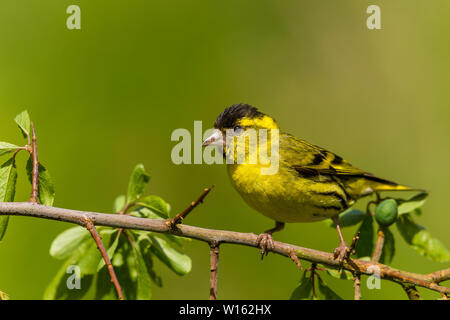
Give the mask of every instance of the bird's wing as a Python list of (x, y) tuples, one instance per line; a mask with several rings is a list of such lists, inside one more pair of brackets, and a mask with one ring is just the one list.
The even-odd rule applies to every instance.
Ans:
[(347, 175), (366, 176), (372, 176), (372, 175), (358, 168), (353, 166), (347, 161), (335, 154), (320, 147), (311, 144), (304, 140), (288, 134), (280, 134), (280, 154), (283, 160), (290, 166), (300, 173), (309, 174)]
[(280, 160), (297, 172), (304, 176), (314, 176), (327, 175), (338, 178), (339, 183), (344, 183), (346, 192), (355, 199), (368, 194), (374, 191), (411, 190), (420, 190), (397, 184), (392, 181), (377, 177), (372, 174), (353, 166), (347, 161), (338, 156), (333, 153), (322, 148), (311, 144), (303, 140), (287, 134), (281, 134), (279, 150), (280, 152)]

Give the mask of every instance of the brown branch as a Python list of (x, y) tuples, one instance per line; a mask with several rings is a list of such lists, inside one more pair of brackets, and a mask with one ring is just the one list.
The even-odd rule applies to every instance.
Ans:
[(361, 300), (361, 287), (360, 289), (361, 283), (361, 276), (359, 273), (355, 272), (353, 273), (354, 289), (354, 300)]
[[(0, 203), (0, 215), (13, 215), (33, 217), (63, 221), (83, 225), (82, 221), (83, 217), (89, 217), (95, 225), (119, 228), (140, 230), (171, 234), (203, 241), (209, 243), (230, 243), (259, 248), (257, 243), (258, 235), (251, 233), (244, 233), (229, 231), (208, 229), (179, 224), (175, 229), (170, 228), (166, 220), (159, 220), (135, 217), (126, 215), (110, 214), (72, 210), (45, 206), (28, 202), (19, 202), (7, 203)], [(339, 261), (333, 259), (333, 254), (277, 241), (274, 241), (273, 252), (290, 258), (292, 250), (298, 258), (337, 269), (341, 268), (353, 272), (357, 271), (362, 274), (372, 275), (372, 268), (375, 264), (380, 271), (380, 278), (398, 283), (409, 284), (426, 288), (443, 293), (450, 294), (450, 288), (437, 284), (450, 278), (450, 270), (446, 269), (428, 274), (419, 274), (401, 270), (382, 264), (350, 258), (341, 265)]]
[(202, 203), (204, 199), (208, 194), (214, 187), (214, 185), (208, 188), (205, 188), (203, 192), (198, 199), (192, 202), (191, 203), (184, 211), (178, 214), (172, 219), (168, 219), (167, 222), (168, 226), (172, 228), (173, 229), (177, 224), (181, 223), (190, 212), (197, 206)]
[(402, 287), (407, 295), (408, 295), (409, 300), (422, 300), (420, 294), (414, 285), (403, 285), (402, 283)]
[(218, 274), (219, 252), (219, 245), (213, 242), (210, 246), (210, 296), (209, 300), (216, 300), (217, 298), (217, 278)]
[(106, 250), (96, 229), (90, 217), (85, 217), (81, 219), (81, 220), (84, 225), (89, 231), (94, 239), (106, 265), (110, 275), (111, 281), (114, 285), (117, 292), (118, 298), (119, 300), (123, 300), (123, 296), (121, 287), (113, 267)]
[(34, 124), (31, 121), (32, 133), (32, 142), (31, 151), (30, 155), (32, 159), (32, 189), (30, 198), (30, 202), (34, 203), (38, 203), (39, 202), (38, 197), (38, 188), (39, 168), (38, 155), (37, 146), (37, 141)]
[(378, 231), (378, 236), (372, 260), (373, 263), (378, 263), (382, 254), (384, 243), (385, 236), (384, 231), (382, 227), (380, 227), (380, 228)]
[(430, 279), (436, 283), (439, 283), (450, 279), (450, 268), (442, 270), (441, 270), (434, 272), (428, 275), (432, 278)]

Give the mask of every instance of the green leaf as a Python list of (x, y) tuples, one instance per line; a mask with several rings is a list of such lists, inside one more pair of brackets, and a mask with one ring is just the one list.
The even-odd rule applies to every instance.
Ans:
[(113, 212), (117, 213), (122, 211), (125, 207), (126, 203), (126, 196), (124, 195), (119, 195), (115, 200), (113, 206)]
[(120, 250), (121, 248), (119, 247), (116, 251), (112, 258), (112, 265), (115, 267), (119, 267), (123, 265), (125, 261), (125, 259), (122, 251)]
[(139, 300), (147, 300), (151, 299), (152, 293), (151, 284), (151, 280), (145, 261), (141, 252), (141, 248), (137, 243), (133, 242), (133, 250), (135, 257), (136, 268), (137, 274), (137, 293), (136, 298)]
[(91, 240), (88, 240), (89, 244), (89, 246), (87, 250), (83, 256), (79, 259), (78, 266), (80, 267), (82, 276), (87, 275), (92, 275), (96, 273), (99, 264), (102, 259), (102, 257), (99, 250), (98, 251), (97, 245), (93, 239), (89, 239)]
[(0, 156), (7, 154), (11, 152), (15, 151), (20, 148), (19, 146), (5, 142), (0, 142)]
[(145, 207), (149, 209), (154, 213), (160, 216), (165, 219), (169, 218), (170, 209), (170, 205), (167, 204), (161, 197), (154, 195), (150, 195), (138, 201), (137, 204), (138, 205)]
[(57, 259), (65, 259), (71, 256), (78, 248), (85, 241), (90, 238), (90, 233), (85, 228), (78, 226), (71, 228), (66, 230), (59, 234), (53, 241), (50, 248), (50, 255)]
[(414, 212), (417, 216), (421, 216), (422, 214), (422, 208), (416, 208), (414, 211)]
[[(97, 300), (117, 300), (117, 294), (114, 285), (112, 285), (110, 275), (107, 268), (103, 268), (103, 269), (99, 271), (96, 277), (95, 282), (96, 292), (95, 290), (95, 295), (94, 299)], [(120, 282), (122, 287), (122, 284), (120, 280), (119, 279), (119, 284)], [(117, 276), (117, 270), (115, 270)]]
[(176, 249), (171, 246), (167, 241), (157, 236), (150, 236), (152, 245), (151, 244), (151, 249), (154, 254), (165, 264), (176, 273), (180, 275), (184, 275), (190, 272), (192, 266), (192, 262), (190, 257), (180, 252)]
[(139, 207), (130, 212), (130, 215), (137, 217), (143, 218), (154, 219), (164, 219), (159, 215), (155, 213), (151, 210), (145, 207)]
[(82, 298), (87, 292), (92, 284), (92, 276), (86, 276), (80, 279), (81, 283), (81, 289), (69, 289), (67, 285), (67, 281), (69, 280), (69, 277), (74, 276), (74, 273), (67, 273), (68, 267), (73, 265), (77, 266), (80, 258), (85, 254), (88, 249), (90, 242), (86, 241), (80, 245), (70, 258), (68, 258), (60, 268), (46, 289), (43, 298), (46, 300), (65, 299), (69, 300), (73, 300)]
[[(79, 261), (79, 266), (81, 270), (82, 275), (90, 274), (94, 274), (96, 273), (101, 262), (103, 258), (100, 252), (94, 239), (90, 239), (90, 245), (87, 251)], [(114, 229), (103, 229), (101, 233), (100, 232), (102, 244), (107, 248), (112, 238), (115, 231)]]
[(174, 244), (180, 248), (183, 248), (184, 244), (187, 243), (192, 242), (192, 239), (190, 238), (186, 238), (178, 236), (167, 234), (160, 234), (159, 236), (163, 237), (171, 243)]
[(138, 164), (133, 171), (129, 183), (127, 197), (127, 203), (133, 203), (142, 196), (145, 188), (150, 180), (150, 175), (147, 174), (143, 165), (142, 164)]
[[(38, 185), (38, 198), (40, 203), (47, 206), (52, 206), (54, 202), (55, 194), (54, 185), (51, 177), (47, 169), (40, 163), (38, 168), (39, 172)], [(33, 164), (31, 158), (29, 158), (26, 168), (27, 168), (27, 172), (30, 183), (32, 183), (32, 178)]]
[(398, 207), (398, 215), (403, 214), (413, 212), (413, 211), (422, 207), (426, 200), (429, 194), (424, 192), (417, 195), (416, 195), (409, 199), (405, 201), (405, 200), (401, 201), (401, 202)]
[(313, 290), (312, 285), (311, 279), (308, 277), (306, 277), (306, 271), (305, 271), (302, 278), (299, 283), (299, 284), (292, 293), (290, 299), (291, 300), (308, 300), (312, 299)]
[[(13, 202), (14, 200), (17, 178), (17, 170), (14, 161), (10, 159), (0, 166), (0, 202)], [(9, 220), (9, 216), (0, 216), (0, 241), (2, 240), (5, 234), (8, 224)]]
[(450, 253), (448, 249), (437, 239), (433, 237), (425, 228), (415, 223), (412, 218), (410, 214), (404, 214), (399, 217), (396, 224), (399, 231), (402, 236), (408, 244), (420, 254), (432, 260), (439, 262), (445, 262), (450, 261)]
[[(367, 215), (367, 214), (360, 210), (352, 209), (350, 209), (345, 211), (339, 215), (339, 223), (340, 227), (346, 227), (355, 225), (362, 221)], [(330, 226), (334, 228), (336, 228), (336, 226), (331, 220)]]
[(385, 228), (384, 231), (384, 243), (382, 253), (380, 258), (380, 262), (384, 264), (390, 264), (392, 261), (395, 254), (395, 240), (393, 235), (391, 231), (387, 228)]
[(356, 245), (355, 252), (356, 250), (356, 256), (358, 257), (371, 256), (373, 251), (374, 243), (374, 236), (373, 217), (367, 214), (358, 230), (360, 233), (359, 240)]
[(30, 136), (31, 130), (31, 122), (30, 117), (27, 110), (26, 112), (26, 110), (16, 116), (14, 120), (18, 125), (21, 130), (24, 137)]
[[(119, 243), (115, 253), (112, 258), (112, 261), (116, 275), (122, 288), (122, 292), (125, 299), (130, 300), (136, 300), (137, 283), (137, 271), (135, 255), (131, 246), (125, 236), (119, 237)], [(117, 296), (116, 290), (110, 280), (110, 276), (107, 268), (102, 268), (97, 275), (95, 299), (116, 300)], [(117, 263), (119, 256), (121, 261)]]
[(342, 298), (331, 289), (330, 289), (324, 281), (319, 277), (318, 278), (318, 295), (320, 299), (327, 300), (343, 300)]
[(162, 287), (162, 278), (158, 275), (156, 273), (154, 269), (153, 254), (152, 256), (151, 251), (148, 251), (144, 256), (145, 264), (146, 262), (147, 269), (152, 280), (158, 287)]
[(353, 280), (353, 276), (351, 272), (343, 269), (337, 270), (338, 269), (327, 268), (325, 267), (327, 273), (332, 277), (344, 280)]

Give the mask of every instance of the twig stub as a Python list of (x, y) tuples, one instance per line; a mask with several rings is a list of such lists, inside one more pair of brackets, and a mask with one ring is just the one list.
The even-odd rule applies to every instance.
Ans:
[(384, 244), (385, 236), (384, 230), (381, 226), (378, 232), (378, 233), (378, 235), (376, 245), (374, 251), (372, 259), (372, 262), (376, 263), (379, 262), (380, 259), (382, 254)]
[(210, 296), (209, 300), (216, 300), (217, 298), (217, 278), (218, 274), (219, 254), (219, 246), (216, 242), (212, 242), (210, 246)]
[(39, 182), (39, 164), (38, 160), (37, 141), (34, 124), (31, 121), (32, 134), (32, 138), (31, 143), (32, 143), (30, 156), (32, 160), (32, 189), (30, 198), (30, 202), (35, 203), (39, 203), (38, 196), (39, 190), (38, 186)]
[(361, 283), (361, 274), (355, 272), (353, 273), (354, 291), (354, 300), (360, 300), (361, 298), (361, 287), (360, 289)]
[(91, 234), (104, 260), (111, 278), (111, 281), (114, 285), (117, 292), (118, 298), (120, 300), (124, 300), (121, 287), (118, 279), (116, 275), (110, 259), (98, 233), (96, 228), (90, 217), (83, 217), (81, 220), (83, 224), (88, 230)]
[(174, 229), (177, 224), (181, 223), (183, 219), (185, 219), (188, 214), (197, 206), (202, 203), (204, 199), (208, 194), (214, 187), (214, 185), (208, 188), (205, 188), (203, 192), (198, 199), (190, 203), (190, 205), (182, 212), (178, 214), (172, 219), (170, 219), (166, 220), (167, 225), (172, 229)]

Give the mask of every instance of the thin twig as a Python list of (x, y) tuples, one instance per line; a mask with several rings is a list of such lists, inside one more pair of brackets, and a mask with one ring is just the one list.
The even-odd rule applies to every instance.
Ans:
[(361, 276), (359, 273), (355, 272), (353, 273), (354, 289), (354, 300), (360, 300), (361, 298), (361, 287), (360, 289), (361, 283)]
[(32, 135), (32, 140), (31, 153), (30, 155), (32, 159), (32, 189), (30, 198), (30, 202), (35, 203), (39, 203), (38, 196), (39, 171), (38, 153), (37, 148), (37, 141), (34, 124), (31, 121)]
[(127, 214), (128, 210), (135, 205), (134, 201), (133, 203), (127, 203), (124, 207), (120, 212), (117, 213), (119, 214)]
[(191, 203), (184, 211), (178, 214), (172, 219), (168, 219), (167, 222), (169, 226), (169, 227), (174, 228), (177, 224), (181, 223), (192, 210), (201, 203), (202, 203), (204, 199), (208, 194), (214, 187), (214, 185), (208, 188), (205, 188), (203, 192), (198, 199), (192, 202)]
[(408, 295), (409, 300), (422, 300), (422, 299), (419, 292), (418, 291), (415, 286), (411, 285), (406, 285), (402, 284), (402, 287), (407, 295)]
[(212, 242), (210, 246), (210, 296), (209, 300), (216, 300), (217, 298), (217, 278), (218, 274), (219, 254), (219, 246), (216, 242)]
[[(26, 202), (0, 203), (0, 215), (12, 215), (34, 217), (68, 222), (82, 225), (82, 217), (89, 217), (95, 225), (156, 232), (170, 234), (199, 240), (209, 243), (213, 242), (238, 244), (258, 248), (257, 240), (258, 236), (252, 233), (244, 233), (221, 230), (215, 230), (185, 225), (178, 225), (176, 229), (171, 229), (165, 220), (160, 220), (134, 217), (134, 216), (81, 211), (52, 207)], [(351, 258), (341, 266), (339, 262), (333, 259), (333, 254), (277, 241), (274, 241), (273, 252), (289, 258), (293, 250), (299, 259), (313, 262), (333, 268), (341, 268), (352, 272), (357, 271), (362, 274), (372, 275), (373, 266), (376, 265), (380, 272), (380, 278), (399, 283), (404, 283), (427, 288), (436, 291), (450, 294), (450, 288), (438, 284), (450, 278), (450, 270), (446, 269), (427, 274), (419, 274), (397, 269), (379, 263), (375, 264), (369, 261), (360, 260)]]
[(350, 246), (346, 251), (344, 258), (347, 261), (349, 261), (350, 256), (356, 253), (356, 246), (358, 241), (360, 237), (360, 231), (358, 231), (354, 238), (353, 237), (352, 242)]
[(96, 229), (93, 222), (89, 217), (85, 217), (82, 221), (84, 225), (89, 231), (94, 239), (106, 265), (109, 272), (111, 278), (111, 282), (114, 284), (119, 300), (123, 300), (122, 290), (120, 284), (116, 275), (113, 267), (106, 250)]
[(316, 295), (315, 282), (315, 278), (317, 265), (316, 263), (312, 263), (311, 267), (307, 270), (310, 270), (311, 274), (310, 273), (310, 278), (312, 289), (312, 293), (314, 301), (315, 300), (317, 296)]
[(27, 146), (25, 146), (23, 147), (17, 148), (15, 152), (13, 153), (12, 160), (13, 165), (15, 162), (15, 160), (19, 152), (23, 150), (27, 150)]
[(300, 261), (297, 256), (293, 250), (291, 250), (289, 256), (293, 262), (297, 265), (297, 267), (301, 270), (303, 269)]
[(381, 226), (380, 229), (378, 231), (378, 236), (372, 259), (372, 262), (375, 263), (379, 262), (383, 250), (384, 242), (385, 237), (384, 230)]

